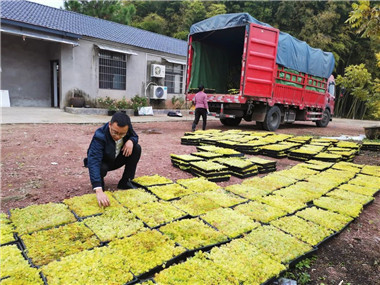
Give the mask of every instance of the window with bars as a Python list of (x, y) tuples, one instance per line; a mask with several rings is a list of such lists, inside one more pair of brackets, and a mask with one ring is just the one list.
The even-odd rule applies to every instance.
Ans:
[(168, 93), (179, 94), (183, 93), (183, 75), (184, 65), (169, 63), (165, 65), (165, 85), (168, 89), (167, 88)]
[(99, 88), (103, 89), (107, 89), (126, 90), (126, 55), (124, 54), (109, 51), (105, 50), (99, 50)]

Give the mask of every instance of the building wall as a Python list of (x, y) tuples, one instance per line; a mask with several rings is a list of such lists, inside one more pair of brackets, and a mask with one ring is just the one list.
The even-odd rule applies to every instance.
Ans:
[(24, 42), (21, 36), (15, 36), (1, 33), (1, 51), (2, 55), (1, 72), (2, 79), (0, 89), (9, 91), (10, 101), (11, 106), (42, 107), (51, 107), (51, 70), (50, 61), (58, 59), (59, 55), (60, 44), (56, 43), (26, 38)]
[[(14, 36), (2, 33), (1, 49), (2, 53), (2, 90), (9, 90), (11, 106), (18, 106), (51, 107), (51, 60), (59, 60), (59, 77), (60, 109), (69, 105), (69, 100), (77, 90), (87, 94), (86, 103), (94, 104), (97, 98), (108, 96), (119, 100), (123, 98), (130, 99), (136, 95), (149, 97), (153, 83), (159, 85), (164, 85), (164, 79), (157, 79), (150, 77), (150, 63), (165, 64), (164, 58), (172, 58), (184, 61), (186, 58), (164, 53), (128, 46), (123, 46), (112, 43), (86, 38), (79, 40), (79, 46), (75, 46), (27, 38), (24, 42), (21, 36)], [(132, 51), (138, 55), (127, 55), (126, 90), (99, 89), (99, 65), (98, 48), (95, 44), (101, 44)], [(173, 95), (168, 94), (168, 100), (154, 100), (152, 105), (158, 107), (164, 107)]]

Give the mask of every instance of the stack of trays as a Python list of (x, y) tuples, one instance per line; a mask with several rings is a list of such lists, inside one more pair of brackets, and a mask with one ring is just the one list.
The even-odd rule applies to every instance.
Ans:
[(257, 154), (261, 151), (261, 147), (262, 147), (269, 144), (268, 143), (263, 141), (255, 140), (253, 140), (248, 142), (242, 143), (237, 143), (235, 147), (236, 147), (235, 149), (240, 152), (248, 154)]
[(358, 151), (360, 150), (361, 145), (357, 143), (353, 142), (345, 141), (340, 141), (335, 144), (337, 146), (335, 147), (343, 148), (347, 148), (352, 149)]
[(295, 143), (281, 143), (277, 144), (274, 144), (261, 147), (261, 154), (272, 157), (278, 158), (282, 158), (286, 157), (289, 152), (299, 146), (299, 144)]
[(255, 164), (258, 168), (258, 172), (261, 174), (262, 173), (266, 173), (274, 171), (276, 171), (276, 164), (277, 162), (275, 161), (264, 159), (257, 157), (252, 157), (248, 159)]
[(216, 145), (219, 139), (218, 137), (205, 137), (201, 139), (199, 145)]
[(304, 145), (298, 149), (293, 150), (289, 152), (288, 157), (291, 159), (304, 161), (309, 160), (320, 152), (324, 150), (325, 147), (324, 146), (316, 145), (312, 145), (306, 144), (308, 145)]
[(192, 174), (196, 176), (203, 177), (211, 181), (217, 182), (222, 181), (226, 181), (230, 179), (230, 173), (227, 167), (218, 163), (209, 161), (198, 161), (196, 162), (190, 162), (190, 170)]
[(236, 149), (236, 144), (237, 146), (238, 142), (229, 140), (221, 140), (223, 141), (218, 141), (216, 144), (216, 146), (226, 148)]
[(207, 146), (198, 146), (197, 149), (199, 151), (206, 151), (213, 152), (218, 154), (222, 154), (222, 155), (227, 157), (240, 156), (244, 156), (244, 154), (232, 149), (219, 147), (210, 145), (205, 145)]
[(188, 154), (181, 155), (171, 154), (170, 157), (171, 157), (171, 161), (173, 166), (185, 171), (189, 171), (190, 170), (190, 166), (189, 163), (195, 161), (202, 161), (203, 159), (204, 158), (194, 156), (192, 155), (186, 155)]
[(315, 145), (322, 145), (328, 147), (332, 145), (333, 143), (333, 141), (329, 139), (319, 138), (313, 138), (310, 142), (310, 144)]
[(242, 179), (250, 177), (258, 174), (258, 168), (254, 163), (247, 159), (238, 157), (222, 157), (224, 158), (219, 158), (212, 160), (228, 167), (229, 170), (232, 175)]
[(380, 142), (374, 142), (368, 141), (364, 141), (362, 144), (361, 149), (364, 150), (376, 151), (380, 151)]
[(213, 159), (221, 157), (224, 157), (222, 156), (224, 155), (213, 152), (205, 151), (198, 151), (200, 152), (195, 152), (191, 154), (191, 155), (204, 159)]
[(358, 152), (359, 151), (355, 149), (336, 147), (330, 147), (326, 150), (330, 153), (333, 154), (341, 155), (342, 156), (342, 160), (349, 161), (353, 161), (353, 160), (355, 156)]
[(318, 160), (309, 160), (305, 162), (304, 166), (310, 169), (319, 171), (323, 171), (329, 169), (331, 166), (332, 168), (333, 163), (329, 162), (326, 162)]
[(340, 162), (338, 161), (342, 160), (342, 156), (337, 154), (333, 154), (328, 152), (322, 152), (313, 157), (313, 159), (329, 162)]
[(181, 138), (181, 144), (184, 145), (199, 145), (201, 139), (205, 137), (197, 135), (186, 135), (182, 137)]
[(293, 137), (289, 139), (287, 139), (288, 142), (292, 142), (301, 144), (305, 144), (309, 143), (312, 139), (312, 137), (308, 136), (295, 136), (297, 137)]

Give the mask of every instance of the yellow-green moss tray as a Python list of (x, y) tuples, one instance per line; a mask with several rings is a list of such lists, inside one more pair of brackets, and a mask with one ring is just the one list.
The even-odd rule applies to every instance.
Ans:
[(76, 221), (76, 219), (72, 212), (68, 209), (67, 205), (59, 203), (48, 203), (46, 204), (37, 205), (33, 205), (23, 208), (18, 208), (9, 210), (11, 214), (10, 218), (16, 228), (16, 232), (17, 232), (21, 235), (27, 233), (31, 233), (38, 230), (51, 228), (60, 225)]
[(307, 206), (306, 204), (298, 200), (294, 200), (287, 197), (285, 197), (278, 195), (269, 195), (263, 197), (257, 198), (257, 201), (261, 202), (280, 209), (290, 214)]
[(370, 165), (367, 165), (363, 166), (363, 167), (361, 171), (362, 174), (366, 174), (368, 175), (380, 177), (380, 166)]
[(232, 284), (236, 285), (240, 284), (238, 278), (232, 276), (230, 270), (224, 270), (219, 266), (212, 261), (206, 258), (206, 254), (200, 251), (195, 254), (195, 256), (186, 260), (185, 262), (177, 264), (165, 269), (154, 276), (154, 280), (159, 284)]
[(228, 240), (227, 236), (219, 232), (207, 225), (198, 218), (194, 218), (192, 219), (185, 219), (173, 222), (159, 228), (161, 232), (169, 237), (174, 241), (184, 247), (191, 250), (223, 242)]
[(134, 178), (133, 181), (143, 186), (147, 186), (145, 187), (156, 185), (169, 184), (174, 182), (170, 179), (156, 174), (154, 175), (150, 175), (138, 177)]
[(313, 222), (320, 225), (338, 232), (344, 228), (347, 224), (353, 220), (353, 218), (348, 216), (321, 209), (315, 207), (311, 207), (297, 212), (296, 215), (305, 219)]
[(38, 269), (30, 267), (28, 261), (23, 257), (21, 252), (16, 245), (1, 246), (0, 263), (0, 278), (10, 276), (10, 278), (5, 279), (0, 282), (2, 284), (37, 284), (44, 284), (42, 279), (40, 277)]
[(229, 191), (236, 194), (246, 198), (249, 199), (253, 200), (259, 197), (269, 194), (269, 192), (265, 190), (258, 188), (254, 186), (241, 184), (234, 184), (226, 187), (225, 186), (225, 190)]
[(222, 207), (230, 207), (241, 203), (247, 201), (247, 199), (243, 198), (232, 193), (224, 190), (222, 189), (215, 189), (217, 190), (207, 191), (200, 194), (200, 195), (205, 197), (211, 200), (217, 204)]
[(197, 193), (202, 192), (213, 190), (215, 190), (221, 188), (219, 185), (214, 182), (208, 181), (208, 180), (204, 178), (200, 178), (196, 177), (197, 178), (182, 179), (178, 179), (176, 182), (192, 191)]
[(283, 188), (279, 190), (272, 192), (275, 195), (279, 195), (289, 199), (300, 201), (300, 202), (305, 203), (312, 201), (312, 200), (320, 197), (324, 194), (316, 192), (311, 192), (297, 187), (297, 183), (287, 187)]
[(26, 247), (26, 252), (29, 258), (31, 258), (34, 264), (39, 266), (47, 264), (52, 261), (60, 258), (69, 255), (88, 249), (93, 248), (100, 245), (100, 241), (91, 230), (82, 223), (77, 222), (51, 229), (35, 232), (29, 235), (24, 235), (22, 239)]
[(131, 208), (131, 211), (135, 214), (144, 222), (150, 227), (156, 227), (174, 220), (185, 216), (186, 213), (173, 206), (173, 205), (167, 202), (161, 201), (157, 201), (159, 202), (154, 202), (146, 203), (136, 207)]
[(256, 248), (262, 252), (266, 254), (275, 260), (282, 263), (286, 264), (300, 256), (301, 256), (313, 249), (313, 247), (308, 244), (303, 242), (288, 234), (272, 226), (263, 226), (255, 229), (250, 233), (242, 239), (252, 244)]
[(179, 184), (175, 183), (171, 184), (170, 184), (159, 186), (152, 186), (148, 187), (148, 190), (152, 192), (161, 199), (166, 200), (170, 200), (176, 198), (177, 198), (188, 195), (194, 193), (191, 189), (184, 188), (184, 187)]
[(255, 247), (242, 239), (237, 239), (225, 245), (211, 249), (209, 256), (211, 260), (225, 271), (230, 272), (231, 276), (235, 277), (239, 280), (240, 284), (261, 284), (273, 277), (277, 276), (287, 268), (279, 262), (275, 261), (267, 255), (254, 248)]
[(380, 189), (380, 177), (373, 176), (369, 177), (368, 175), (358, 174), (356, 177), (349, 181), (350, 184), (353, 184), (363, 186)]
[(357, 185), (348, 183), (347, 184), (343, 184), (339, 186), (339, 189), (341, 189), (356, 193), (361, 194), (368, 196), (372, 196), (380, 189), (371, 187)]
[(315, 246), (321, 242), (326, 238), (333, 234), (333, 231), (317, 224), (310, 222), (298, 217), (293, 215), (291, 216), (283, 217), (277, 220), (271, 222), (272, 225), (286, 232), (307, 243), (313, 246)]
[(73, 211), (80, 217), (85, 217), (94, 215), (102, 213), (111, 209), (115, 207), (123, 207), (119, 202), (115, 200), (110, 191), (106, 191), (105, 193), (109, 199), (110, 202), (110, 206), (106, 208), (99, 206), (96, 195), (95, 193), (87, 194), (80, 196), (76, 196), (72, 198), (63, 200), (63, 204), (64, 203)]
[(247, 216), (255, 220), (260, 222), (267, 223), (278, 218), (287, 215), (286, 211), (284, 211), (278, 208), (262, 203), (254, 201), (248, 203), (239, 205), (235, 207), (234, 206), (234, 210)]
[(251, 220), (250, 218), (240, 213), (229, 208), (221, 208), (208, 212), (200, 217), (216, 228), (221, 232), (231, 238), (234, 238), (244, 233), (251, 231), (251, 230), (260, 226), (260, 224)]
[(208, 198), (202, 195), (201, 196), (201, 192), (196, 194), (192, 194), (184, 197), (179, 200), (173, 201), (172, 204), (176, 207), (184, 211), (193, 216), (197, 216), (220, 207), (220, 205)]
[(313, 201), (314, 205), (332, 211), (353, 217), (358, 217), (361, 212), (363, 208), (363, 205), (354, 201), (344, 200), (332, 197), (322, 197)]
[(327, 193), (326, 195), (332, 197), (345, 200), (354, 201), (360, 204), (364, 205), (374, 200), (374, 198), (369, 196), (364, 195), (341, 189), (337, 188), (339, 189), (336, 189)]
[(136, 207), (145, 203), (157, 201), (158, 199), (157, 197), (151, 194), (140, 188), (136, 189), (121, 190), (113, 192), (112, 194), (115, 198), (118, 201), (124, 206), (128, 208)]
[[(115, 250), (117, 254), (125, 257), (126, 263), (136, 277), (137, 276), (148, 272), (154, 268), (185, 252), (185, 248), (176, 245), (175, 242), (168, 237), (160, 233), (156, 230), (148, 230), (137, 234), (127, 238), (113, 240), (109, 245), (110, 250)], [(120, 267), (119, 263), (115, 263), (114, 267)]]
[(4, 244), (8, 243), (13, 242), (15, 241), (14, 234), (15, 230), (13, 224), (5, 213), (0, 213), (0, 244)]
[(59, 261), (54, 261), (42, 267), (42, 271), (47, 280), (48, 284), (124, 284), (134, 279), (133, 275), (130, 271), (130, 260), (116, 249), (108, 247), (99, 247), (92, 250), (87, 250), (71, 255), (64, 257)]
[(110, 209), (110, 210), (99, 216), (91, 217), (84, 220), (84, 223), (98, 236), (100, 240), (104, 242), (112, 240), (116, 238), (122, 238), (136, 233), (141, 230), (144, 230), (144, 225), (142, 221), (136, 218), (136, 216), (123, 207)]

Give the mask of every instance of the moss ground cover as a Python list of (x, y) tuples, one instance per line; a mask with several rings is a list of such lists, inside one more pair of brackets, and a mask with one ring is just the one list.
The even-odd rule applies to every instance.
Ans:
[(283, 217), (277, 220), (271, 222), (272, 225), (288, 233), (313, 246), (314, 246), (321, 242), (326, 238), (330, 236), (333, 232), (333, 231), (312, 222), (309, 222), (296, 216), (290, 216), (286, 217)]
[(76, 221), (75, 217), (70, 211), (66, 205), (58, 203), (47, 203), (49, 204), (33, 205), (23, 208), (17, 208), (11, 210), (11, 220), (15, 226), (17, 231), (20, 235), (33, 232), (38, 230), (51, 228), (57, 226)]
[(99, 216), (91, 217), (84, 220), (84, 223), (98, 236), (100, 240), (104, 242), (112, 240), (116, 238), (122, 238), (136, 233), (139, 231), (144, 229), (144, 225), (142, 221), (136, 218), (136, 216), (123, 207), (118, 207), (110, 210)]
[(251, 244), (256, 248), (262, 252), (266, 254), (275, 260), (286, 264), (304, 254), (314, 249), (309, 245), (282, 231), (272, 226), (264, 226), (253, 230), (253, 231), (243, 238), (243, 239)]
[(348, 191), (341, 189), (337, 188), (339, 189), (336, 189), (327, 193), (326, 195), (332, 197), (341, 199), (345, 200), (354, 201), (358, 203), (363, 205), (368, 203), (374, 200), (374, 198), (372, 197), (357, 193)]
[(232, 276), (229, 270), (224, 270), (219, 266), (212, 261), (206, 258), (205, 254), (199, 251), (195, 256), (189, 259), (182, 263), (177, 264), (166, 269), (155, 275), (154, 280), (159, 284), (169, 284), (167, 285), (181, 284), (185, 285), (190, 284), (232, 284), (236, 285), (240, 284), (238, 279), (236, 277)]
[(63, 201), (77, 216), (81, 217), (85, 217), (103, 213), (104, 212), (116, 207), (121, 207), (120, 203), (113, 198), (111, 192), (106, 191), (105, 193), (108, 197), (110, 202), (110, 206), (106, 208), (100, 207), (97, 200), (95, 193), (82, 195), (83, 196), (76, 196), (72, 198), (63, 200)]
[(201, 193), (195, 193), (197, 194), (192, 194), (184, 197), (179, 200), (174, 201), (170, 202), (176, 207), (180, 209), (193, 216), (197, 216), (220, 207), (221, 206), (207, 197), (200, 194), (203, 194)]
[(267, 223), (278, 218), (287, 215), (286, 211), (284, 211), (278, 208), (262, 203), (255, 201), (239, 205), (235, 207), (234, 206), (234, 210), (247, 216), (255, 220), (260, 222)]
[(340, 189), (346, 190), (351, 192), (360, 194), (368, 196), (372, 196), (379, 190), (377, 187), (373, 187), (363, 186), (347, 183), (348, 184), (343, 184), (339, 186), (339, 190)]
[(251, 230), (260, 226), (260, 224), (251, 220), (250, 218), (240, 213), (229, 208), (221, 208), (208, 212), (200, 217), (216, 228), (221, 232), (231, 238), (234, 238), (244, 233), (251, 231)]
[(159, 228), (159, 230), (174, 241), (190, 250), (222, 242), (227, 241), (228, 237), (208, 226), (198, 218), (193, 219), (185, 219), (168, 224)]
[(99, 247), (92, 250), (87, 250), (71, 255), (65, 257), (58, 261), (54, 261), (42, 267), (42, 273), (46, 276), (48, 284), (124, 284), (134, 279), (133, 275), (130, 271), (129, 259), (115, 249), (107, 247)]
[(160, 233), (156, 230), (148, 230), (137, 234), (127, 238), (114, 240), (109, 245), (110, 250), (115, 250), (117, 253), (125, 258), (130, 269), (136, 276), (147, 272), (157, 266), (161, 265), (185, 251), (183, 247), (175, 245), (175, 242), (168, 237)]
[(336, 213), (314, 207), (311, 207), (297, 212), (296, 215), (310, 221), (335, 231), (339, 231), (343, 228), (350, 222), (354, 219), (351, 217)]
[(175, 183), (166, 185), (158, 186), (154, 186), (148, 187), (148, 190), (152, 192), (161, 199), (166, 200), (170, 200), (172, 199), (181, 197), (192, 193), (194, 192), (190, 189), (184, 187), (179, 184)]
[(269, 192), (265, 190), (258, 188), (254, 186), (241, 184), (234, 184), (226, 187), (225, 190), (229, 191), (240, 196), (253, 200), (259, 197), (265, 196), (265, 195), (269, 194)]
[(289, 214), (293, 213), (296, 211), (306, 207), (307, 205), (304, 203), (298, 200), (294, 200), (287, 197), (285, 197), (278, 195), (270, 195), (262, 197), (261, 197), (256, 200), (260, 202), (261, 202), (280, 209), (287, 212)]
[(2, 246), (0, 254), (0, 278), (3, 278), (9, 276), (9, 278), (0, 281), (1, 284), (44, 284), (39, 274), (39, 270), (35, 268), (30, 267), (28, 261), (23, 257), (21, 252), (16, 245), (10, 245), (6, 246)]
[(203, 196), (209, 199), (217, 204), (222, 207), (230, 207), (241, 203), (247, 201), (246, 199), (229, 192), (222, 189), (218, 189), (217, 190), (207, 191), (199, 194), (201, 195), (199, 196)]
[(356, 203), (353, 201), (339, 199), (332, 197), (321, 197), (313, 201), (314, 205), (335, 212), (353, 217), (358, 217), (361, 212), (363, 207), (362, 204)]
[(272, 259), (267, 255), (256, 249), (250, 244), (241, 239), (237, 239), (225, 245), (212, 249), (208, 257), (216, 264), (224, 270), (231, 272), (231, 275), (237, 278), (241, 284), (261, 284), (271, 278), (280, 274), (280, 273), (287, 268), (282, 264)]
[(60, 258), (69, 255), (100, 245), (100, 241), (91, 230), (82, 223), (77, 222), (74, 223), (47, 230), (39, 231), (29, 235), (24, 235), (22, 238), (25, 245), (27, 255), (32, 259), (33, 263), (39, 266), (47, 264), (52, 261)]
[(174, 220), (185, 216), (187, 214), (167, 202), (161, 201), (159, 202), (154, 202), (146, 203), (136, 207), (131, 208), (131, 211), (135, 214), (150, 227), (156, 227)]
[(13, 224), (5, 213), (0, 213), (0, 244), (4, 244), (15, 241), (14, 234), (15, 230)]
[(145, 203), (157, 201), (159, 199), (153, 195), (144, 190), (145, 189), (137, 188), (139, 189), (135, 189), (121, 190), (113, 192), (112, 194), (115, 198), (118, 201), (124, 206), (128, 208), (136, 207)]
[(147, 186), (145, 187), (156, 185), (160, 185), (173, 183), (174, 182), (170, 179), (156, 174), (154, 175), (150, 175), (138, 177), (134, 178), (133, 181), (143, 186)]
[(208, 180), (204, 178), (200, 178), (196, 177), (197, 178), (182, 179), (178, 179), (176, 182), (181, 185), (194, 192), (197, 193), (213, 190), (215, 190), (221, 188), (219, 185), (214, 182), (208, 181)]

